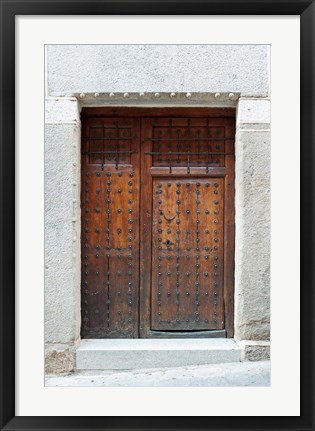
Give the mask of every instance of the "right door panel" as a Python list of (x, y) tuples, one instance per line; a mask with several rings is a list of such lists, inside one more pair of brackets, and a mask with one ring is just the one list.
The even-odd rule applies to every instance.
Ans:
[(142, 252), (140, 260), (141, 284), (140, 332), (143, 337), (196, 335), (213, 336), (233, 336), (234, 246), (234, 118), (206, 118), (154, 118), (142, 119), (141, 126), (142, 155), (141, 168), (141, 200), (141, 236)]
[(224, 218), (223, 193), (223, 179), (203, 178), (175, 178), (171, 182), (169, 178), (155, 178), (153, 182), (153, 220), (152, 243), (152, 285), (151, 300), (152, 314), (151, 318), (152, 330), (171, 331), (224, 329), (223, 297), (223, 222)]

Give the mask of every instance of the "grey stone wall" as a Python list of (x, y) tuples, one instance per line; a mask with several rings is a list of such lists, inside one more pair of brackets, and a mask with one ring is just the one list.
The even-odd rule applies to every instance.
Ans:
[(230, 92), (239, 93), (245, 97), (267, 97), (269, 92), (268, 75), (268, 47), (264, 45), (87, 45), (49, 45), (47, 49), (48, 53), (48, 95), (55, 96), (77, 95), (77, 93), (130, 92)]
[[(74, 368), (75, 351), (80, 338), (80, 147), (80, 118), (79, 111), (81, 106), (109, 104), (125, 106), (149, 106), (153, 104), (161, 106), (237, 106), (236, 133), (236, 183), (235, 316), (235, 338), (243, 344), (245, 359), (262, 358), (269, 354), (270, 297), (270, 275), (269, 271), (270, 243), (270, 101), (265, 97), (269, 96), (267, 47), (258, 45), (180, 46), (113, 46), (109, 45), (81, 46), (54, 45), (47, 48), (48, 60), (45, 142), (45, 320), (46, 372), (70, 372)], [(114, 98), (109, 93), (116, 93)]]
[(235, 245), (235, 337), (239, 340), (269, 340), (270, 334), (270, 100), (240, 99), (238, 105), (235, 149), (236, 153), (235, 178), (235, 205), (236, 213), (235, 222), (236, 226)]
[(80, 202), (80, 123), (77, 99), (46, 99), (45, 134), (45, 324), (46, 368), (47, 372), (63, 372), (69, 371), (73, 368), (74, 360), (74, 347), (80, 336), (80, 233), (80, 218), (79, 214)]

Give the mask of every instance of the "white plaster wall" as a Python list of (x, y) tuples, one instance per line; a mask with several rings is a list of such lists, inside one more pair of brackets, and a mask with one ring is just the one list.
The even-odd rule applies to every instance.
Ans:
[(75, 95), (81, 93), (128, 92), (233, 92), (250, 97), (265, 97), (269, 95), (268, 74), (268, 46), (264, 45), (49, 45), (47, 50), (48, 58), (48, 95), (57, 96)]

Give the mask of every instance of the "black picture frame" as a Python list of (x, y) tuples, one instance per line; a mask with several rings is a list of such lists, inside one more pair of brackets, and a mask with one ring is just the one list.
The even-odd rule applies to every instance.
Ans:
[[(1, 336), (0, 373), (0, 420), (1, 430), (72, 430), (151, 429), (160, 430), (175, 429), (234, 430), (238, 429), (273, 430), (314, 430), (314, 304), (314, 189), (314, 124), (315, 84), (314, 80), (315, 22), (315, 6), (313, 0), (171, 0), (167, 1), (101, 0), (80, 1), (1, 0), (1, 121), (0, 126), (1, 134), (0, 157), (1, 168), (0, 193), (0, 275), (1, 279), (0, 302)], [(299, 417), (184, 417), (40, 417), (29, 417), (15, 416), (15, 218), (15, 19), (17, 15), (300, 15), (301, 73), (301, 264), (301, 412)]]

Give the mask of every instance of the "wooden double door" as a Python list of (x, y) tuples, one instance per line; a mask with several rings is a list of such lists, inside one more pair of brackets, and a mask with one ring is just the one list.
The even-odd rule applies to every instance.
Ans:
[(85, 108), (82, 113), (82, 137), (81, 230), (82, 338), (204, 337), (229, 337), (233, 335), (234, 241), (234, 111), (227, 109), (145, 109)]

